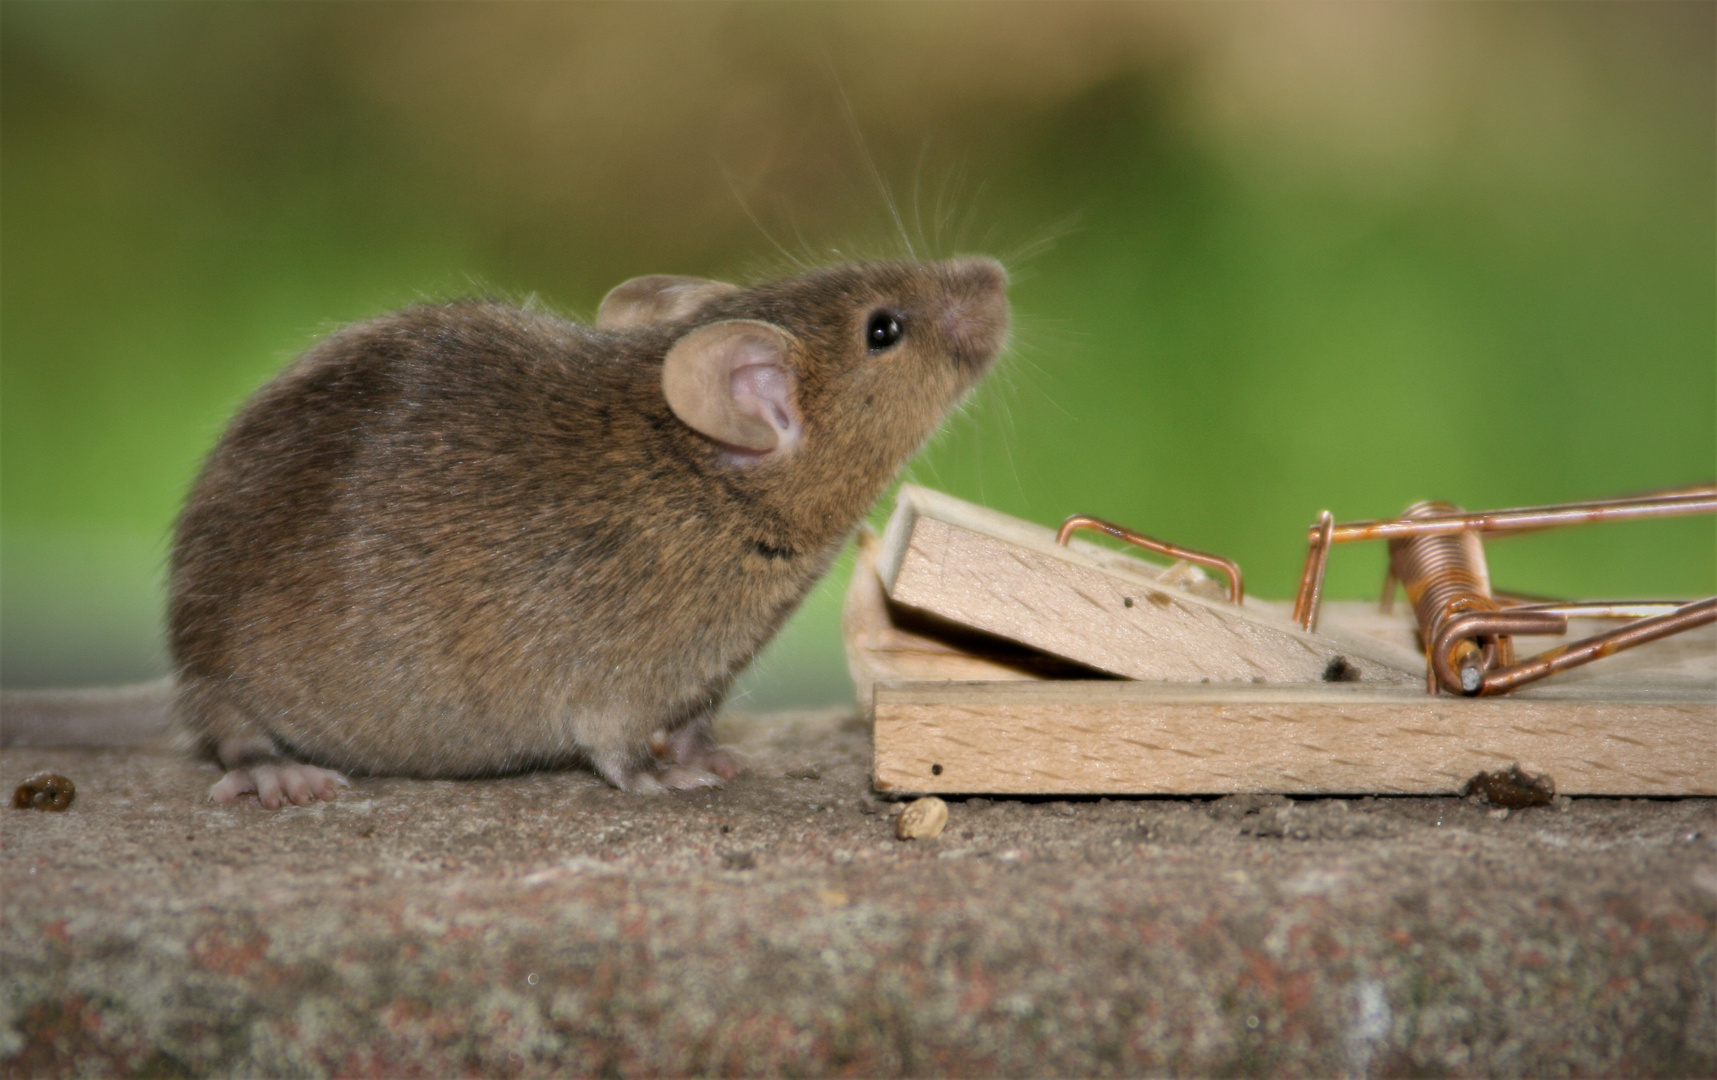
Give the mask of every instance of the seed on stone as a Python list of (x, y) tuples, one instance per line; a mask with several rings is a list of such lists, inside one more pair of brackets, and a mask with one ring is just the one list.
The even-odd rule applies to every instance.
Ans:
[(907, 805), (896, 820), (896, 834), (900, 840), (925, 839), (934, 839), (942, 833), (948, 821), (948, 808), (946, 802), (936, 797), (932, 796), (919, 799)]

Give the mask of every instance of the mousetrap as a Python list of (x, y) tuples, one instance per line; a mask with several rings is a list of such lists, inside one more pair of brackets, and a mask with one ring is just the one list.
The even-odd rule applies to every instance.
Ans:
[[(1717, 794), (1717, 597), (1683, 602), (1557, 602), (1491, 588), (1482, 537), (1560, 525), (1717, 511), (1717, 484), (1590, 503), (1472, 513), (1441, 503), (1418, 503), (1396, 519), (1337, 524), (1327, 512), (1309, 529), (1309, 555), (1293, 603), (1250, 598), (1232, 561), (1147, 537), (1099, 519), (1075, 516), (1055, 530), (907, 484), (882, 537), (864, 534), (842, 621), (849, 668), (873, 720), (875, 786), (897, 792), (1029, 794), (1442, 794), (1459, 792), (1475, 775), (1520, 765), (1568, 794), (1651, 795)], [(1335, 545), (1366, 540), (1387, 542), (1391, 557), (1382, 603), (1323, 601), (1323, 571)], [(1083, 540), (1090, 530), (1174, 561), (1167, 567)], [(1517, 638), (1544, 641), (1536, 655), (1517, 657)]]

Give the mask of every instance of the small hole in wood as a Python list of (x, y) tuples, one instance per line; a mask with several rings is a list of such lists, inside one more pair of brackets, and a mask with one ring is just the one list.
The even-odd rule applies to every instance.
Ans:
[(1134, 606), (1134, 600), (1130, 597), (1123, 597), (1123, 607), (1130, 608)]
[(939, 764), (933, 764), (931, 767), (931, 771), (932, 775), (940, 776), (943, 771), (943, 767)]

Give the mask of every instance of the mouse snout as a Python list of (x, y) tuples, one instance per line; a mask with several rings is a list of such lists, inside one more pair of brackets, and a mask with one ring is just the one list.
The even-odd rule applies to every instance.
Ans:
[(1005, 340), (1008, 324), (1007, 273), (1000, 263), (991, 258), (969, 257), (944, 263), (948, 296), (939, 317), (940, 328), (948, 344), (950, 355), (961, 366), (979, 368), (986, 366), (999, 352)]

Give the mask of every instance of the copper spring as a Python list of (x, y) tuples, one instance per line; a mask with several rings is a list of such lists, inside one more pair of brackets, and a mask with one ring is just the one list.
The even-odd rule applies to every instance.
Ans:
[[(1388, 543), (1391, 577), (1402, 584), (1413, 606), (1427, 654), (1427, 688), (1434, 693), (1439, 683), (1430, 659), (1432, 647), (1450, 618), (1470, 612), (1498, 612), (1502, 609), (1491, 597), (1489, 577), (1481, 540), (1475, 531), (1462, 531), (1457, 533), (1420, 535), (1391, 539)], [(1460, 674), (1461, 688), (1477, 688), (1486, 668), (1513, 663), (1510, 638), (1499, 635), (1458, 641), (1449, 659)], [(1441, 501), (1425, 501), (1410, 506), (1400, 517), (1410, 520), (1464, 513), (1460, 507)]]
[[(1385, 584), (1385, 611), (1397, 580), (1409, 587), (1427, 656), (1427, 688), (1471, 695), (1500, 694), (1612, 654), (1717, 621), (1717, 598), (1671, 602), (1535, 602), (1491, 591), (1479, 535), (1529, 531), (1560, 525), (1717, 512), (1717, 482), (1612, 499), (1471, 513), (1443, 504), (1418, 503), (1401, 518), (1336, 524), (1327, 510), (1310, 529), (1308, 552), (1293, 617), (1306, 630), (1315, 630), (1329, 551), (1335, 543), (1382, 539), (1390, 544), (1391, 568)], [(1548, 650), (1519, 663), (1512, 662), (1513, 635), (1565, 635), (1571, 618), (1629, 618), (1629, 624)]]
[(1554, 526), (1717, 512), (1717, 482), (1636, 495), (1577, 503), (1447, 515), (1412, 521), (1398, 518), (1337, 524), (1326, 509), (1308, 532), (1308, 553), (1293, 611), (1293, 619), (1308, 631), (1316, 629), (1324, 576), (1331, 546), (1361, 540), (1391, 540), (1402, 537), (1475, 531), (1484, 535), (1528, 531)]

